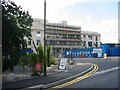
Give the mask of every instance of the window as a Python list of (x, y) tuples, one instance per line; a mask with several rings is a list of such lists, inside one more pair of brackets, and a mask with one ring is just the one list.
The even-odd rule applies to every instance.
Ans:
[(55, 41), (54, 40), (50, 40), (49, 43), (50, 45), (54, 45), (55, 43)]
[(83, 35), (84, 38), (87, 36)]
[(92, 47), (92, 42), (88, 42), (88, 46), (91, 47)]
[(74, 38), (77, 38), (77, 35), (74, 35)]
[(86, 44), (86, 41), (84, 41), (84, 44)]
[(66, 45), (68, 43), (66, 41), (62, 41), (62, 45)]
[(62, 36), (63, 36), (63, 40), (64, 39), (67, 37), (64, 33)]
[(78, 45), (78, 43), (76, 42), (72, 42), (75, 44), (73, 45)]
[(60, 38), (60, 35), (58, 34), (55, 35), (57, 36), (55, 37)]
[(40, 32), (37, 32), (37, 37), (40, 37), (41, 36)]
[(46, 41), (49, 46), (50, 42), (51, 41), (46, 40), (48, 41)]
[(51, 37), (50, 36), (50, 34), (46, 34), (47, 38)]
[(83, 35), (80, 36), (83, 38)]
[(98, 41), (97, 35), (96, 37), (96, 41)]
[(37, 43), (35, 44), (39, 45), (40, 44), (40, 40), (37, 40)]
[(91, 41), (92, 40), (92, 36), (89, 35), (88, 37)]

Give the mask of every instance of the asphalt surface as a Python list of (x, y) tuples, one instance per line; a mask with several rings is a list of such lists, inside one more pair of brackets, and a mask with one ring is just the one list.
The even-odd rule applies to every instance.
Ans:
[[(65, 88), (117, 88), (119, 87), (118, 83), (119, 85), (118, 81), (120, 78), (118, 76), (118, 70), (114, 70), (114, 71), (109, 72), (94, 76), (87, 78), (77, 83), (64, 87)], [(107, 60), (101, 59), (100, 60), (93, 58), (89, 58), (91, 59), (74, 59), (76, 63), (77, 62), (88, 62), (97, 64), (99, 67), (98, 71), (101, 71), (109, 69), (116, 67), (118, 67), (119, 63), (118, 65), (118, 59), (114, 58), (108, 58)]]
[[(118, 63), (119, 63), (118, 60), (119, 59), (114, 58), (116, 59), (112, 58), (106, 60), (102, 59), (99, 60), (95, 58), (79, 59), (81, 58), (77, 59), (74, 59), (76, 63), (81, 62), (88, 62), (97, 64), (99, 67), (98, 71), (100, 71), (108, 69), (115, 67), (118, 67)], [(119, 65), (120, 65), (120, 64), (119, 64)]]
[(14, 89), (12, 88), (16, 89), (20, 89), (33, 86), (36, 85), (43, 85), (51, 83), (57, 81), (64, 79), (69, 77), (80, 73), (86, 70), (92, 66), (90, 65), (82, 65), (74, 67), (67, 71), (69, 72), (65, 73), (64, 71), (59, 72), (55, 72), (51, 74), (50, 74), (47, 76), (36, 77), (29, 79), (17, 81), (7, 83), (3, 83), (2, 86), (3, 90), (6, 88)]
[(118, 88), (118, 70), (115, 70), (115, 71), (104, 73), (106, 74), (102, 74), (95, 76), (90, 77), (83, 80), (79, 82), (63, 88)]

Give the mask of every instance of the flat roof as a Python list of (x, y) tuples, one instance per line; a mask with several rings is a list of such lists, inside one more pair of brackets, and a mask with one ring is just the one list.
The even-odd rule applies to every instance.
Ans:
[(91, 31), (81, 31), (82, 34), (87, 34), (85, 33), (90, 34), (95, 34), (100, 35), (100, 33)]

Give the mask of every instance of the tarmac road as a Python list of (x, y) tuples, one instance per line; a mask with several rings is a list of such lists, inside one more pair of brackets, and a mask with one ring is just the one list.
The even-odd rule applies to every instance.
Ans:
[[(118, 88), (119, 84), (118, 86), (118, 79), (120, 79), (118, 76), (118, 69), (114, 70), (113, 70), (112, 69), (116, 67), (118, 67), (118, 59), (116, 58), (108, 58), (107, 60), (101, 59), (100, 60), (93, 58), (86, 58), (82, 59), (78, 58), (79, 59), (75, 59), (73, 60), (77, 63), (81, 62), (85, 62), (94, 63), (98, 65), (99, 67), (98, 71), (100, 74), (94, 76), (94, 75), (83, 80), (74, 84), (72, 84), (68, 86), (62, 87), (65, 88)], [(104, 72), (105, 72), (107, 73), (101, 73)], [(109, 72), (107, 72), (105, 71), (109, 71)], [(110, 70), (112, 70), (111, 72)]]
[(90, 77), (83, 80), (79, 82), (63, 88), (118, 88), (118, 70), (114, 70), (114, 71), (102, 74)]

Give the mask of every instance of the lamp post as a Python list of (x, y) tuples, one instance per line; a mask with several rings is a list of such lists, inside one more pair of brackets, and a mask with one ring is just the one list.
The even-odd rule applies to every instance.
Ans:
[(47, 73), (46, 66), (46, 0), (44, 0), (44, 76), (48, 75), (47, 74), (46, 71)]

